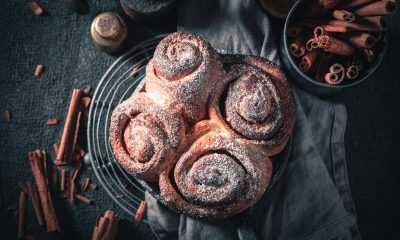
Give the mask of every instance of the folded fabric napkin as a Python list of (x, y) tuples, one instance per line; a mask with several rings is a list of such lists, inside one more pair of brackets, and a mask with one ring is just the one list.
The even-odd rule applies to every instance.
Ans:
[[(148, 204), (148, 219), (153, 232), (161, 239), (252, 239), (256, 238), (263, 239), (359, 239), (355, 208), (351, 195), (348, 181), (344, 148), (344, 137), (347, 115), (344, 105), (322, 100), (307, 93), (293, 86), (297, 109), (291, 156), (285, 170), (278, 183), (271, 188), (257, 204), (250, 209), (252, 226), (238, 226), (233, 219), (210, 221), (192, 218), (182, 214), (178, 214), (159, 204), (150, 194), (146, 192), (146, 200)], [(194, 32), (209, 41), (215, 48), (233, 53), (238, 53), (263, 56), (279, 64), (277, 49), (271, 35), (269, 17), (262, 11), (256, 0), (187, 0), (180, 2), (178, 13), (178, 30)]]

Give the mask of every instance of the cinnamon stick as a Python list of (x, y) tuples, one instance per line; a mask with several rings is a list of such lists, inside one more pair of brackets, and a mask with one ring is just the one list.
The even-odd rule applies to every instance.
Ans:
[(100, 215), (97, 220), (96, 223), (93, 234), (92, 239), (93, 240), (98, 240), (109, 239), (111, 240), (116, 239), (117, 230), (118, 226), (118, 221), (117, 217), (115, 213), (111, 211), (106, 211), (105, 213)]
[(26, 203), (26, 195), (24, 191), (21, 191), (19, 197), (19, 211), (18, 230), (18, 238), (23, 238), (25, 234), (25, 221)]
[(91, 86), (87, 85), (83, 91), (87, 97), (88, 96), (89, 96), (91, 92), (92, 88)]
[(80, 114), (78, 109), (82, 93), (80, 89), (74, 89), (72, 94), (68, 111), (61, 140), (59, 150), (56, 159), (54, 163), (57, 165), (64, 164), (68, 164), (71, 160), (72, 155), (74, 151), (77, 135), (76, 137), (78, 131), (76, 130), (79, 125), (78, 121), (80, 117)]
[(292, 40), (294, 41), (289, 45), (289, 53), (294, 57), (300, 57), (304, 55), (306, 50), (305, 47), (305, 40), (304, 36), (299, 36)]
[(75, 198), (80, 201), (88, 205), (91, 205), (92, 204), (92, 200), (91, 200), (88, 198), (80, 194), (75, 194)]
[(287, 28), (287, 33), (286, 33), (288, 37), (294, 38), (298, 36), (299, 36), (303, 29), (303, 27), (299, 24), (293, 24)]
[(35, 68), (34, 74), (36, 77), (40, 77), (42, 74), (44, 70), (44, 65), (40, 64), (38, 64)]
[(85, 178), (81, 186), (81, 190), (82, 192), (86, 191), (89, 185), (90, 181), (90, 179), (89, 178)]
[(29, 182), (27, 182), (26, 185), (29, 192), (29, 195), (31, 198), (32, 203), (34, 210), (38, 223), (40, 226), (44, 225), (44, 221), (42, 211), (40, 206), (40, 202), (38, 193), (36, 187)]
[(341, 9), (352, 8), (367, 4), (373, 2), (377, 0), (347, 0), (345, 1), (341, 1), (337, 6), (337, 8)]
[(58, 155), (59, 147), (59, 143), (54, 143), (53, 145), (53, 149), (56, 157)]
[(3, 116), (4, 121), (7, 123), (9, 123), (11, 120), (11, 112), (9, 111), (4, 111)]
[(375, 50), (366, 48), (362, 50), (362, 52), (367, 61), (367, 62), (372, 63), (375, 59), (376, 55), (375, 54)]
[(28, 3), (28, 4), (32, 11), (38, 16), (42, 15), (44, 13), (43, 9), (35, 2), (31, 1), (29, 2)]
[(70, 178), (69, 191), (69, 200), (72, 205), (74, 203), (75, 193), (75, 183), (74, 179)]
[(137, 221), (141, 221), (142, 218), (144, 213), (145, 213), (147, 206), (147, 205), (145, 201), (141, 201), (141, 202), (136, 212), (135, 216), (135, 220)]
[(325, 82), (327, 82), (329, 84), (336, 85), (340, 83), (344, 80), (345, 74), (345, 70), (343, 66), (341, 64), (335, 63), (330, 67), (329, 71), (325, 76)]
[(385, 31), (387, 28), (387, 23), (385, 19), (380, 16), (376, 16), (372, 17), (363, 17), (357, 18), (357, 21), (353, 22), (347, 22), (339, 20), (310, 19), (304, 20), (301, 23), (302, 25), (310, 28), (314, 28), (318, 26), (322, 26), (327, 32), (337, 32), (344, 33), (352, 31)]
[(347, 78), (352, 80), (353, 79), (357, 78), (359, 74), (359, 70), (358, 66), (353, 65), (349, 67), (346, 71), (346, 76)]
[(346, 10), (334, 10), (332, 14), (335, 19), (342, 20), (348, 22), (353, 22), (357, 19), (356, 18), (355, 14)]
[(300, 70), (304, 72), (308, 72), (311, 68), (315, 62), (318, 56), (318, 50), (316, 49), (311, 50), (313, 51), (307, 51), (305, 55), (301, 58), (299, 65)]
[(308, 40), (306, 44), (306, 50), (308, 51), (312, 51), (314, 49), (318, 48), (318, 43), (315, 38), (312, 38)]
[(61, 170), (61, 184), (60, 189), (63, 193), (65, 191), (66, 187), (66, 171), (63, 167)]
[(354, 49), (352, 46), (345, 42), (333, 37), (330, 35), (323, 35), (319, 36), (317, 41), (319, 47), (324, 49), (335, 54), (346, 56), (352, 56), (354, 53)]
[(57, 125), (58, 124), (58, 120), (53, 118), (54, 119), (48, 119), (46, 123), (48, 125)]
[(360, 16), (372, 16), (394, 14), (398, 11), (398, 7), (397, 3), (393, 0), (381, 0), (379, 1), (373, 2), (369, 4), (354, 10), (354, 13)]
[(37, 150), (33, 152), (29, 152), (28, 156), (31, 167), (35, 180), (38, 190), (44, 217), (47, 227), (47, 231), (52, 232), (60, 232), (60, 228), (58, 222), (53, 205), (52, 200), (48, 186), (48, 182), (46, 176), (46, 153), (43, 151)]
[(89, 187), (94, 190), (97, 189), (97, 185), (95, 183), (91, 182), (90, 181)]
[(371, 48), (375, 45), (376, 41), (376, 38), (372, 35), (367, 33), (359, 32), (354, 32), (356, 33), (351, 33), (346, 36), (348, 41), (354, 46), (356, 47), (363, 48)]

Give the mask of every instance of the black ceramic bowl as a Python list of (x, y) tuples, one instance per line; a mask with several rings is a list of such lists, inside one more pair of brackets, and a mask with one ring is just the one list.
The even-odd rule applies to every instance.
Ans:
[(353, 86), (357, 85), (369, 78), (376, 70), (380, 64), (386, 51), (387, 39), (387, 31), (384, 35), (382, 40), (378, 42), (375, 48), (378, 55), (373, 63), (366, 67), (357, 79), (349, 81), (344, 81), (337, 85), (331, 85), (326, 83), (318, 82), (310, 77), (300, 70), (288, 50), (288, 38), (286, 32), (288, 27), (292, 22), (300, 20), (300, 15), (305, 11), (309, 1), (305, 0), (299, 0), (292, 8), (286, 19), (280, 45), (280, 55), (283, 66), (288, 74), (290, 75), (292, 80), (299, 86), (305, 90), (316, 95), (320, 96), (337, 94), (338, 93)]

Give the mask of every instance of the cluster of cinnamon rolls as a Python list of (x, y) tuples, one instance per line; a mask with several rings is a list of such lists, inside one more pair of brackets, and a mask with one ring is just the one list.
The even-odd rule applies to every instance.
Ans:
[(216, 52), (207, 41), (196, 35), (185, 32), (177, 32), (166, 37), (157, 46), (154, 56), (147, 65), (144, 90), (118, 105), (113, 112), (111, 119), (110, 141), (116, 158), (121, 166), (129, 173), (140, 179), (151, 182), (158, 182), (163, 203), (175, 211), (192, 216), (213, 219), (227, 218), (243, 211), (255, 203), (265, 192), (271, 179), (273, 166), (269, 157), (283, 150), (292, 132), (295, 118), (295, 107), (292, 93), (280, 68), (276, 65), (263, 58), (243, 55), (223, 55)]

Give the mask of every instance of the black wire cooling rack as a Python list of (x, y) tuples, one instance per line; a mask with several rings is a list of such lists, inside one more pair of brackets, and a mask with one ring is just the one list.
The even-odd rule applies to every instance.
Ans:
[[(115, 158), (109, 140), (109, 129), (110, 119), (112, 112), (117, 105), (131, 96), (142, 86), (145, 75), (145, 68), (147, 63), (152, 56), (157, 45), (167, 34), (163, 34), (140, 43), (116, 60), (105, 73), (96, 88), (90, 107), (87, 133), (88, 145), (88, 156), (93, 170), (99, 183), (116, 203), (125, 211), (130, 215), (134, 216), (140, 203), (144, 198), (144, 191), (148, 190), (152, 194), (159, 200), (158, 190), (151, 187), (144, 182), (136, 179), (124, 171)], [(271, 188), (278, 180), (282, 174), (289, 157), (291, 146), (291, 139), (284, 151), (279, 155), (272, 159), (274, 167), (274, 175), (270, 185)], [(134, 69), (135, 74), (131, 75)], [(142, 220), (147, 223), (146, 219)]]

